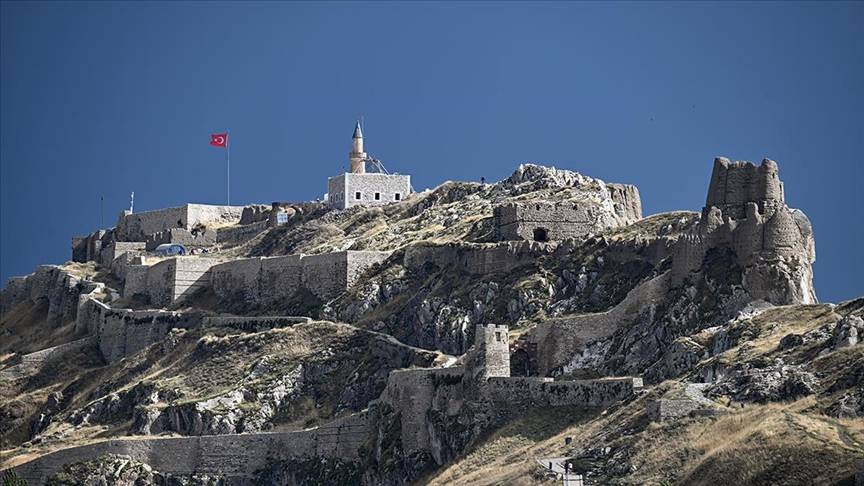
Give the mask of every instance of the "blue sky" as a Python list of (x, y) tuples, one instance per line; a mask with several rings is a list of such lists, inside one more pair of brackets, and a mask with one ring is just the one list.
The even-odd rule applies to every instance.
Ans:
[(816, 288), (821, 300), (837, 301), (864, 294), (862, 187), (864, 140), (864, 3), (515, 3), (357, 3), (106, 2), (2, 3), (0, 108), (0, 278), (29, 273), (38, 264), (69, 260), (71, 235), (89, 233), (100, 225), (100, 198), (104, 198), (104, 224), (111, 227), (135, 190), (137, 211), (195, 202), (225, 202), (224, 152), (208, 146), (208, 134), (230, 128), (232, 139), (232, 203), (314, 199), (326, 191), (326, 178), (344, 169), (355, 117), (364, 116), (367, 149), (393, 171), (411, 174), (418, 190), (449, 180), (500, 180), (520, 163), (532, 161), (639, 186), (645, 214), (678, 209), (698, 210), (703, 206), (714, 155), (757, 161), (767, 156), (778, 161), (789, 205), (803, 209), (812, 220), (817, 241)]

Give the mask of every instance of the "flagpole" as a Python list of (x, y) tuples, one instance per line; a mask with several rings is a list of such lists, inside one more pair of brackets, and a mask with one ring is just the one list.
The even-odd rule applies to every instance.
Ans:
[(227, 205), (231, 206), (230, 205), (230, 129), (226, 130), (227, 135), (226, 139), (226, 151), (227, 173)]

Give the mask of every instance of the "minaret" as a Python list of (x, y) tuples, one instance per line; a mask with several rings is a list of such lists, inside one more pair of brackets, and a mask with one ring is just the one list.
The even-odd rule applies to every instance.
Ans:
[(351, 173), (358, 174), (365, 174), (365, 162), (367, 155), (364, 151), (363, 137), (360, 123), (358, 119), (355, 126), (352, 143), (352, 150), (349, 154), (349, 158), (351, 167)]

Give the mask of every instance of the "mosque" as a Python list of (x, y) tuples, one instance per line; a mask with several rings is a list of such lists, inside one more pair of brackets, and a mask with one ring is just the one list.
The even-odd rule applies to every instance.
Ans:
[[(379, 206), (400, 201), (411, 193), (410, 175), (390, 174), (377, 159), (369, 157), (365, 151), (361, 125), (358, 120), (353, 131), (352, 149), (349, 155), (350, 171), (328, 179), (328, 189), (327, 200), (330, 206), (337, 209), (344, 209), (356, 206)], [(377, 172), (367, 172), (367, 163)]]

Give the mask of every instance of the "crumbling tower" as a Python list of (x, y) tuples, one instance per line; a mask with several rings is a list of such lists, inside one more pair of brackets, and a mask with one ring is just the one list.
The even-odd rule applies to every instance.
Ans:
[(478, 382), (483, 383), (489, 378), (496, 377), (510, 377), (510, 362), (509, 349), (508, 326), (492, 324), (478, 324), (475, 333), (473, 349), (469, 355), (466, 364), (467, 375)]

